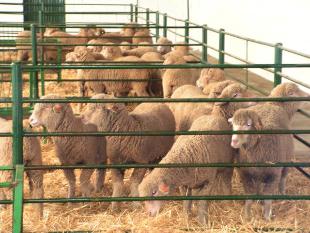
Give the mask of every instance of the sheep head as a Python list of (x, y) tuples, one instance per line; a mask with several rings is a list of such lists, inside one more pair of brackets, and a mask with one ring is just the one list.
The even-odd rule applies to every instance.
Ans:
[[(122, 103), (88, 103), (85, 108), (83, 112), (81, 113), (81, 117), (84, 123), (89, 123), (94, 124), (101, 128), (102, 129), (108, 129), (108, 118), (113, 117), (121, 112), (126, 109), (124, 104)], [(91, 99), (115, 99), (114, 95), (102, 94), (96, 94), (98, 95), (94, 95)]]
[[(232, 118), (231, 118), (227, 121), (232, 124), (234, 132), (235, 131), (242, 130), (242, 131), (255, 130), (262, 130), (263, 126), (262, 127), (262, 122), (260, 118), (255, 111), (246, 109), (241, 109), (236, 111)], [(261, 137), (259, 135), (245, 134), (234, 134), (232, 135), (231, 146), (234, 148), (239, 148), (246, 144), (249, 146), (254, 145), (259, 137)]]
[(211, 83), (223, 81), (225, 80), (224, 73), (224, 71), (220, 69), (216, 68), (209, 68), (205, 69), (202, 69), (199, 79), (196, 82), (196, 86), (202, 89), (206, 86)]
[[(29, 118), (29, 122), (32, 127), (36, 127), (43, 126), (54, 129), (63, 121), (65, 115), (68, 114), (72, 116), (73, 116), (73, 112), (72, 109), (69, 104), (65, 103), (36, 103), (34, 106), (34, 110)], [(62, 97), (57, 95), (51, 94), (43, 96), (39, 99), (63, 99)]]
[[(150, 197), (167, 196), (170, 192), (170, 186), (164, 181), (156, 177), (156, 168), (154, 169), (152, 173), (145, 177), (139, 186), (139, 196), (142, 197)], [(159, 212), (162, 206), (163, 202), (158, 200), (148, 200), (150, 201), (145, 201), (145, 208), (147, 213), (151, 216), (156, 216)]]
[(157, 44), (160, 44), (157, 49), (159, 53), (164, 54), (165, 54), (171, 51), (172, 43), (173, 42), (169, 40), (165, 37), (161, 37), (157, 40)]

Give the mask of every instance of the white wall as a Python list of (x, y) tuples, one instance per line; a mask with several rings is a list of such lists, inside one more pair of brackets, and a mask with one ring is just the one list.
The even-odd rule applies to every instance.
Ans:
[[(310, 54), (310, 30), (308, 24), (310, 21), (310, 13), (309, 15), (310, 4), (310, 0), (262, 0), (258, 1), (244, 0), (190, 0), (190, 20), (196, 23), (202, 24), (206, 24), (210, 27), (217, 29), (223, 28), (225, 31), (251, 38), (272, 43), (276, 43), (281, 42), (286, 47)], [(186, 0), (171, 0), (167, 1), (159, 0), (140, 0), (139, 3), (141, 7), (148, 7), (179, 18), (185, 19), (187, 14)], [(274, 49), (249, 43), (248, 57), (250, 61), (257, 63), (274, 63)], [(226, 47), (227, 51), (243, 58), (246, 58), (246, 44), (239, 40), (226, 36)], [(283, 69), (284, 73), (288, 74), (310, 85), (310, 68), (303, 69)], [(283, 52), (283, 63), (310, 63), (310, 59), (305, 59)], [(209, 41), (214, 47), (218, 47), (218, 38), (216, 34), (209, 32)], [(201, 40), (201, 33), (192, 30), (191, 35), (196, 39)], [(273, 78), (266, 72), (260, 72), (256, 69), (255, 71), (268, 78)], [(224, 59), (228, 62), (236, 63), (237, 61), (227, 57)]]

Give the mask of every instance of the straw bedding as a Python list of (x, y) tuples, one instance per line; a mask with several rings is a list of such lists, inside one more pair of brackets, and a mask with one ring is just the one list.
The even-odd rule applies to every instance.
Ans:
[[(25, 205), (24, 212), (24, 232), (73, 231), (85, 231), (122, 233), (129, 232), (142, 233), (153, 232), (151, 233), (190, 232), (212, 232), (216, 233), (237, 232), (262, 232), (261, 228), (274, 228), (268, 232), (309, 232), (310, 206), (310, 201), (274, 201), (274, 211), (275, 217), (273, 221), (267, 222), (262, 219), (260, 204), (254, 204), (253, 213), (255, 217), (251, 222), (246, 222), (243, 218), (243, 201), (217, 201), (211, 202), (209, 209), (209, 226), (200, 226), (196, 221), (195, 216), (186, 217), (182, 212), (182, 202), (171, 201), (166, 203), (161, 213), (157, 217), (153, 218), (147, 216), (142, 207), (135, 210), (129, 203), (122, 204), (122, 211), (118, 213), (113, 213), (109, 208), (109, 203), (44, 204), (44, 219), (38, 220), (33, 213), (34, 210), (31, 204)], [(68, 184), (61, 170), (47, 171), (44, 177), (44, 182), (45, 198), (51, 198), (66, 197)], [(287, 194), (310, 195), (310, 191), (309, 180), (304, 177), (295, 169), (291, 169), (291, 172), (288, 178)], [(58, 93), (71, 96), (78, 93), (77, 84), (69, 83), (49, 83), (46, 88), (47, 94), (56, 91)], [(11, 207), (0, 212), (0, 232), (11, 232), (12, 216)], [(59, 164), (54, 151), (53, 146), (49, 140), (46, 144), (42, 144), (44, 164)], [(110, 196), (112, 192), (111, 187), (110, 175), (109, 171), (105, 181), (105, 188), (103, 192), (93, 195), (97, 197)], [(244, 194), (243, 189), (236, 174), (235, 173), (233, 181), (233, 190), (234, 194)], [(26, 179), (25, 182), (25, 197), (29, 199), (29, 191)], [(3, 96), (3, 91), (7, 91), (9, 88), (1, 88), (1, 96)], [(77, 184), (78, 189), (77, 196), (81, 196), (79, 189), (79, 184)], [(27, 85), (24, 89), (27, 95)]]

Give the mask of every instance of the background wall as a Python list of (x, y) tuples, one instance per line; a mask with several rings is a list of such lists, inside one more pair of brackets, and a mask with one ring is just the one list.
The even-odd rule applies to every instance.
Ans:
[[(262, 0), (258, 1), (240, 0), (190, 0), (190, 20), (196, 23), (202, 24), (206, 24), (210, 27), (217, 29), (223, 28), (225, 31), (251, 38), (272, 43), (276, 43), (281, 42), (286, 47), (310, 54), (310, 30), (307, 23), (310, 22), (310, 13), (309, 15), (310, 4), (310, 0)], [(171, 0), (167, 1), (159, 0), (139, 0), (139, 4), (144, 7), (148, 7), (166, 13), (175, 17), (185, 19), (187, 15), (186, 0)], [(248, 59), (256, 63), (274, 63), (274, 49), (249, 43), (248, 46)], [(231, 53), (243, 58), (246, 58), (246, 44), (240, 40), (226, 36), (226, 49)], [(306, 83), (310, 83), (310, 68), (297, 69), (283, 69), (284, 73), (292, 76)], [(305, 59), (283, 52), (283, 63), (310, 63), (310, 59)], [(208, 33), (210, 43), (217, 48), (218, 40), (218, 36), (214, 33)], [(191, 34), (195, 39), (201, 40), (201, 33), (192, 29)], [(269, 79), (273, 78), (268, 72), (258, 71), (256, 68), (254, 71)], [(236, 60), (226, 57), (225, 61), (236, 63)], [(217, 56), (217, 53), (210, 52), (212, 55)]]

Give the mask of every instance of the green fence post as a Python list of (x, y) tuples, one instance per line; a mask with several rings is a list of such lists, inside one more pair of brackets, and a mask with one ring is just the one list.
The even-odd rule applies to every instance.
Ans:
[(208, 57), (207, 46), (208, 40), (207, 42), (208, 36), (208, 31), (207, 26), (205, 23), (202, 27), (202, 44), (203, 42), (202, 51), (202, 59), (204, 62), (208, 62)]
[(15, 166), (15, 176), (14, 181), (16, 186), (14, 187), (13, 196), (13, 229), (12, 233), (19, 233), (23, 232), (23, 182), (24, 168), (24, 164), (20, 164)]
[[(31, 24), (31, 36), (32, 54), (32, 64), (33, 66), (37, 66), (37, 41), (36, 30), (36, 26), (33, 24)], [(36, 69), (34, 70), (36, 71), (31, 72), (30, 83), (30, 88), (31, 92), (30, 97), (33, 98), (38, 98), (39, 94), (38, 93), (38, 73)]]
[(220, 29), (219, 36), (219, 64), (224, 64), (225, 60), (224, 61), (225, 53), (224, 55), (225, 49), (225, 31), (224, 29)]
[(13, 157), (12, 162), (15, 169), (13, 176), (16, 182), (17, 186), (13, 190), (13, 232), (18, 233), (22, 232), (23, 224), (23, 164), (23, 121), (22, 88), (22, 78), (21, 63), (17, 62), (12, 64), (12, 129), (13, 133), (12, 142), (13, 140), (12, 147)]
[[(44, 22), (44, 18), (43, 11), (39, 11), (39, 22), (41, 38), (41, 43), (44, 42), (44, 27), (43, 29)], [(41, 88), (41, 95), (44, 95), (45, 93), (45, 86), (44, 73), (44, 69), (40, 69)], [(43, 65), (44, 63), (44, 46), (41, 46), (40, 60), (40, 64)]]
[(166, 12), (163, 16), (163, 37), (167, 37), (167, 15)]
[(187, 43), (188, 45), (189, 41), (189, 22), (187, 19), (185, 22), (185, 34), (184, 32), (185, 43)]
[(133, 22), (133, 14), (134, 16), (133, 9), (133, 4), (130, 4), (130, 22)]
[(156, 11), (156, 42), (159, 38), (159, 25), (160, 27), (159, 23), (160, 25), (159, 20), (159, 11)]
[(146, 10), (146, 23), (147, 27), (149, 27), (150, 21), (150, 11), (148, 7)]
[(135, 5), (135, 19), (134, 19), (137, 24), (138, 21), (138, 5)]
[[(275, 53), (274, 60), (275, 64), (280, 65), (282, 65), (282, 43), (277, 43), (275, 46)], [(280, 84), (281, 84), (282, 80), (282, 76), (279, 74), (277, 73), (280, 72), (281, 74), (282, 70), (282, 67), (275, 67), (274, 72), (274, 87)]]

